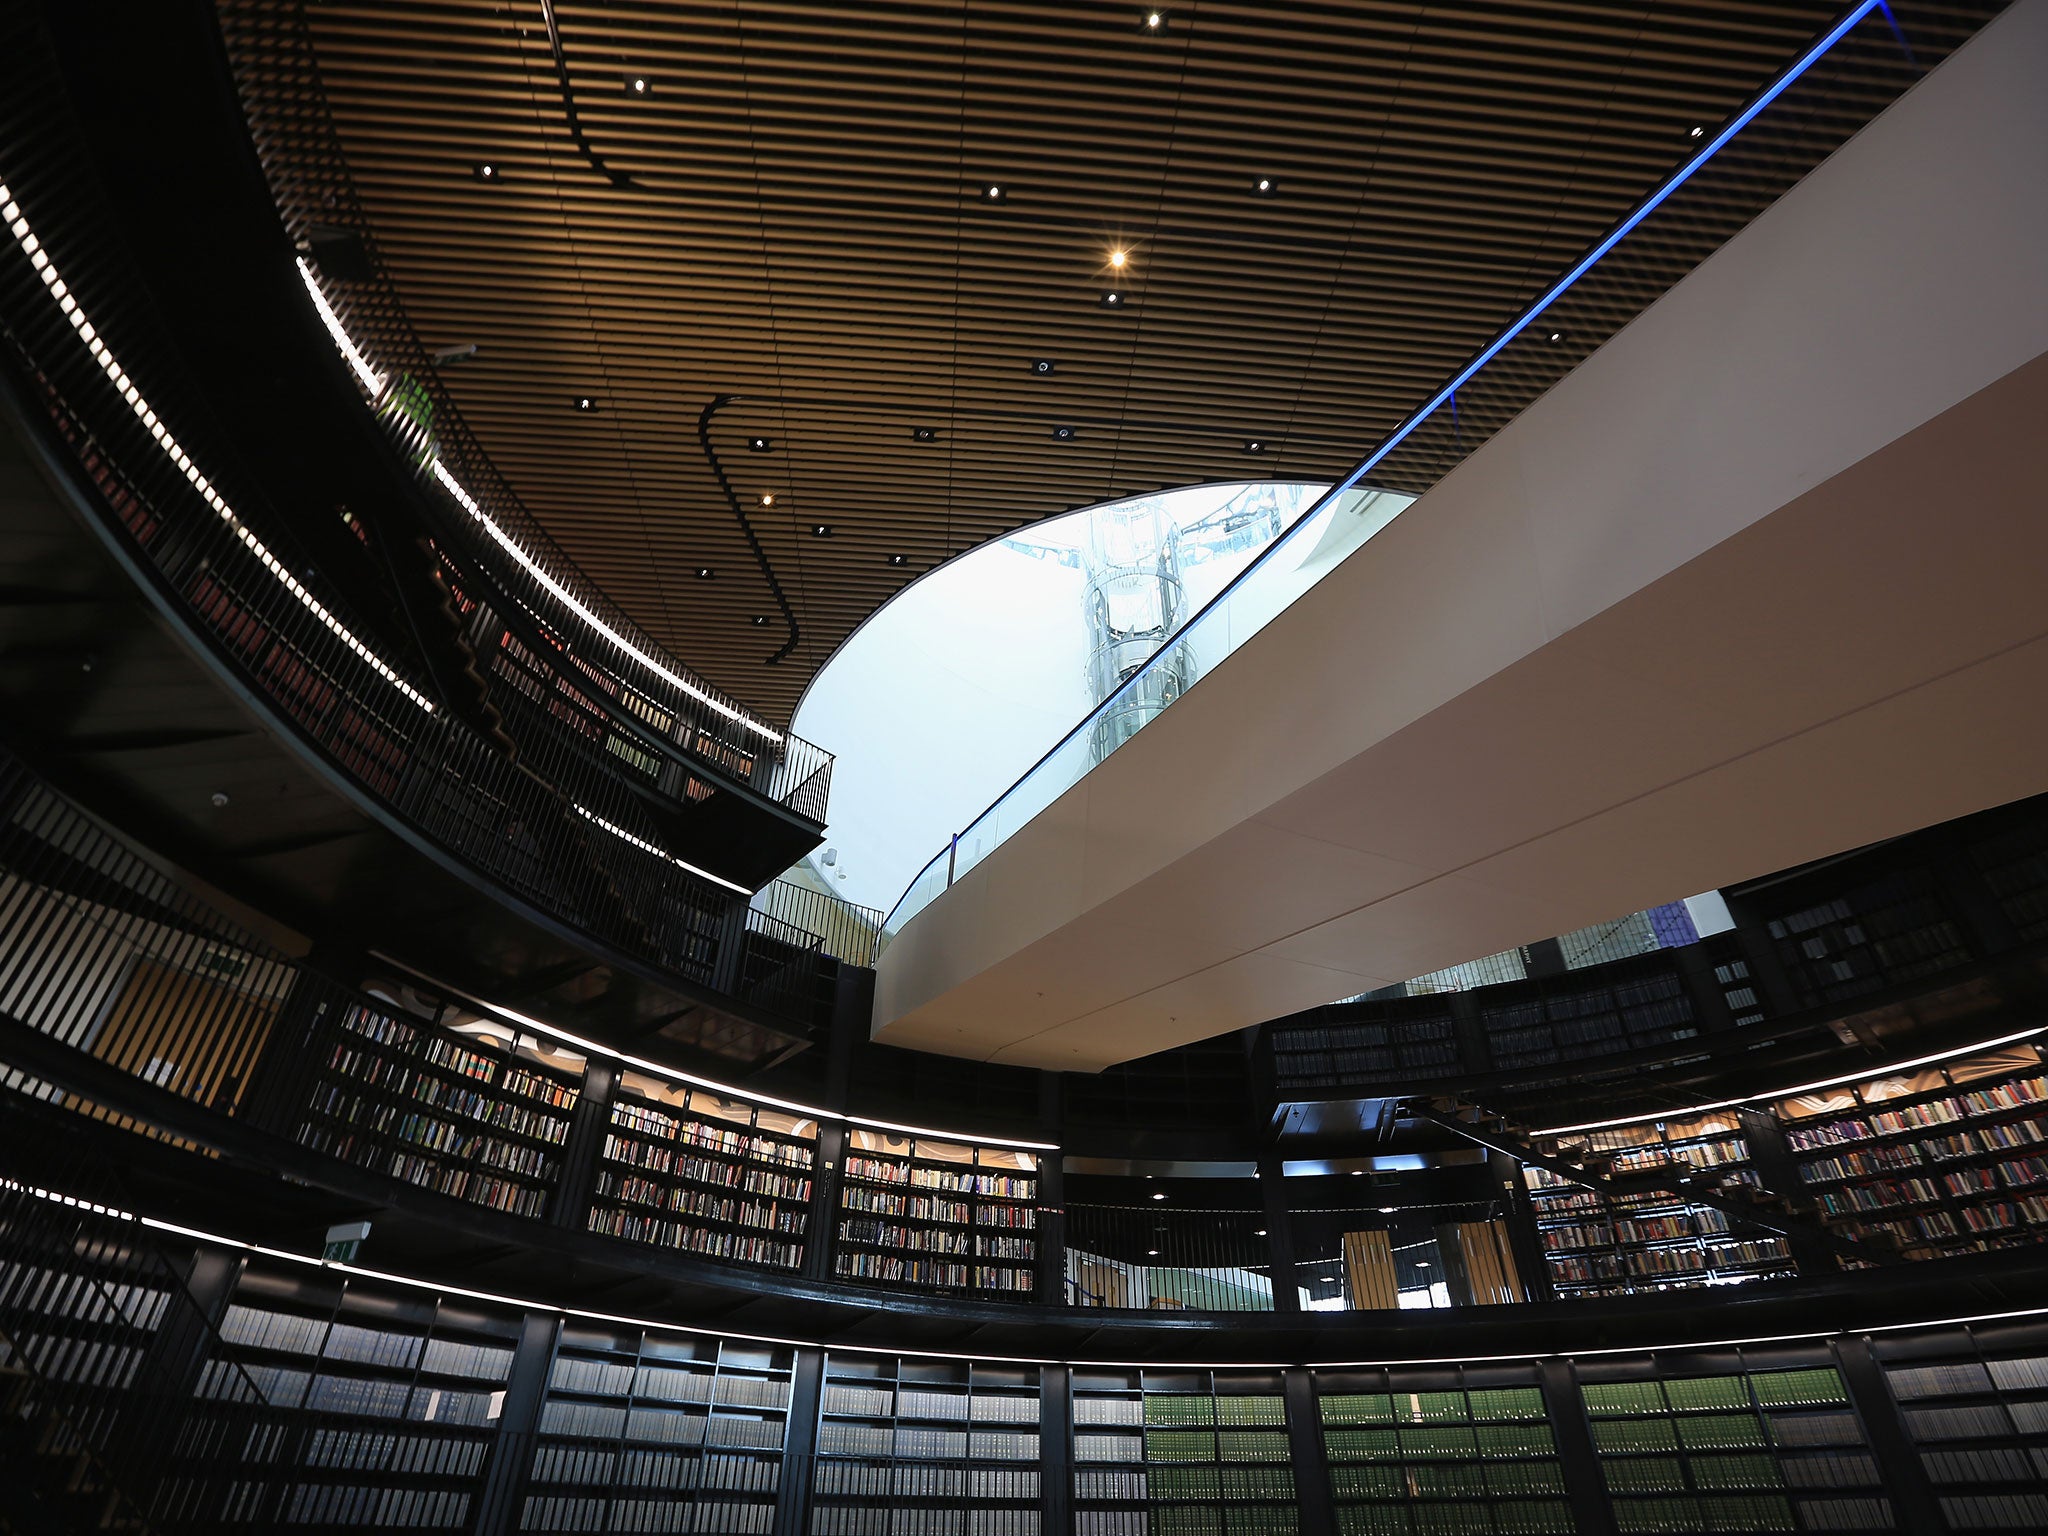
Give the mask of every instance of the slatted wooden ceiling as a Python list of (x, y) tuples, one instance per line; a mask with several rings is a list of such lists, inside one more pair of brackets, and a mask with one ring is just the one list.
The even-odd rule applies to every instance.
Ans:
[[(757, 708), (786, 718), (808, 679), (852, 628), (918, 574), (992, 536), (1075, 506), (1173, 484), (1263, 476), (1329, 480), (1348, 468), (1697, 145), (1845, 10), (1831, 0), (1708, 3), (1203, 0), (1168, 6), (1156, 31), (1136, 5), (1039, 0), (554, 4), (567, 100), (542, 0), (439, 0), (293, 7), (274, 0), (221, 0), (224, 29), (281, 203), (302, 202), (321, 133), (336, 132), (356, 198), (410, 324), (429, 348), (475, 342), (482, 356), (441, 376), (452, 401), (520, 499), (598, 584), (677, 656)], [(1561, 314), (1562, 340), (1519, 343), (1457, 419), (1389, 461), (1378, 479), (1417, 491), (1720, 242), (2000, 7), (1910, 0), (1894, 7), (1912, 53), (1874, 16)], [(699, 413), (723, 395), (710, 435), (793, 611), (798, 636), (784, 664), (766, 665), (790, 631), (698, 440)]]

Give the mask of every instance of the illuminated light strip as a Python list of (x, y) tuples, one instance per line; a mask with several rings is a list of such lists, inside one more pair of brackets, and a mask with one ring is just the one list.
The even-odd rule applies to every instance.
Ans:
[[(781, 744), (783, 735), (756, 721), (665, 666), (613, 630), (527, 554), (519, 544), (485, 513), (478, 502), (462, 487), (437, 454), (431, 467), (437, 481), (525, 571), (589, 626), (643, 666), (690, 697), (771, 742)], [(302, 257), (296, 262), (300, 275), (331, 338), (373, 401), (381, 396), (386, 382), (351, 338), (324, 295), (308, 263)]]
[(241, 542), (304, 608), (405, 698), (430, 715), (436, 709), (430, 700), (403, 680), (314, 597), (266, 547), (240, 519), (169, 432), (91, 324), (39, 242), (5, 183), (0, 181), (0, 217), (97, 365), (170, 461)]
[(1866, 1081), (1893, 1073), (1928, 1065), (2027, 1040), (2048, 1032), (2048, 1026), (2040, 1026), (1922, 1057), (1859, 1070), (1828, 1079), (1711, 1102), (1673, 1108), (1649, 1114), (1544, 1129), (1530, 1133), (1536, 1136), (1550, 1136), (1644, 1124), (1682, 1116), (1756, 1104), (1766, 1100), (1797, 1096), (1827, 1088)]
[(671, 861), (684, 870), (736, 893), (750, 897), (755, 893), (747, 887), (716, 875), (669, 853), (597, 815), (578, 804), (573, 804), (577, 813), (607, 832), (656, 857)]
[[(430, 1281), (264, 1246), (155, 1218), (135, 1214), (1, 1178), (0, 1186), (25, 1192), (40, 1199), (136, 1223), (148, 1229), (303, 1266), (445, 1296), (452, 1296), (546, 1314), (697, 1337), (874, 1355), (883, 1354), (932, 1359), (1030, 1365), (1063, 1365), (1160, 1368), (1162, 1362), (978, 1354), (865, 1344), (842, 1348), (830, 1341), (701, 1328), (666, 1320), (600, 1312)], [(1314, 1370), (1338, 1370), (1377, 1366), (1473, 1364), (1654, 1353), (1659, 1351), (1726, 1348), (1821, 1339), (1857, 1334), (1946, 1327), (2048, 1316), (2048, 1306), (1926, 1319), (1900, 1323), (1824, 1329), (1751, 1337), (1460, 1356), (1412, 1356), (1333, 1361), (1274, 1361), (1166, 1362), (1167, 1368), (1254, 1372), (1299, 1366)]]
[(472, 1007), (517, 1026), (554, 1038), (589, 1054), (625, 1064), (657, 1076), (810, 1117), (983, 1146), (994, 1146), (1054, 1153), (1061, 1149), (1055, 1144), (904, 1125), (849, 1114), (779, 1098), (701, 1077), (667, 1065), (626, 1054), (606, 1045), (584, 1039), (512, 1009), (485, 1001), (380, 953), (379, 957), (413, 974), (433, 988), (462, 1000)]

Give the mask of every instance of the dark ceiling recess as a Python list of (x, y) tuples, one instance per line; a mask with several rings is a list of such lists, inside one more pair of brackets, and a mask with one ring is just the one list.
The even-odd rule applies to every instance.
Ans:
[[(1024, 0), (937, 4), (742, 1), (726, 7), (450, 0), (431, 6), (219, 0), (224, 32), (273, 188), (289, 223), (359, 230), (378, 267), (350, 319), (372, 351), (402, 367), (422, 337), (474, 339), (484, 362), (429, 380), (529, 512), (621, 607), (678, 658), (759, 709), (783, 717), (837, 642), (916, 573), (986, 539), (1115, 492), (1245, 476), (1245, 443), (1264, 442), (1260, 475), (1323, 480), (1345, 472), (1579, 255), (1848, 8), (1832, 0), (1395, 3), (1391, 0), (1204, 0), (1149, 36), (1121, 6)], [(1479, 378), (1375, 472), (1377, 483), (1419, 492), (1753, 217), (2001, 8), (1990, 0), (1895, 0), (1899, 39), (1879, 9)], [(742, 504), (777, 493), (751, 520), (801, 639), (779, 667), (747, 619), (778, 604), (693, 431), (704, 400), (738, 396), (712, 428)], [(587, 380), (607, 403), (595, 422), (562, 414), (559, 402)], [(1114, 282), (1130, 312), (1100, 303), (1112, 249), (1131, 253)], [(774, 482), (753, 483), (752, 438), (774, 442)], [(636, 75), (662, 83), (641, 96), (618, 87)]]

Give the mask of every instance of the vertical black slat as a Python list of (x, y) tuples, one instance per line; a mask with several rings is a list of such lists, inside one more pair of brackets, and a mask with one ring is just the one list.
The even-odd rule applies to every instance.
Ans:
[[(1775, 1117), (1764, 1111), (1743, 1107), (1737, 1113), (1751, 1161), (1764, 1189), (1810, 1205), (1797, 1163), (1787, 1146)], [(1782, 1233), (1799, 1274), (1806, 1277), (1824, 1277), (1839, 1271), (1837, 1261), (1812, 1220), (1786, 1224), (1792, 1229)]]
[(577, 1231), (586, 1230), (596, 1183), (598, 1163), (610, 1126), (617, 1070), (610, 1062), (594, 1059), (588, 1063), (568, 1136), (564, 1142), (549, 1218), (553, 1225)]
[(1460, 1074), (1478, 1076), (1493, 1072), (1494, 1062), (1490, 1036), (1486, 1028), (1477, 991), (1470, 989), (1451, 993), (1449, 1000), (1452, 1033)]
[[(1034, 1282), (1037, 1303), (1046, 1306), (1065, 1306), (1065, 1275), (1067, 1228), (1065, 1207), (1063, 1154), (1056, 1150), (1039, 1154), (1039, 1173)], [(1056, 1081), (1056, 1073), (1043, 1073), (1042, 1079)]]
[(1709, 1036), (1724, 1033), (1735, 1028), (1733, 1011), (1729, 1005), (1725, 989), (1717, 982), (1707, 942), (1695, 942), (1666, 951), (1680, 980), (1702, 1034)]
[(1313, 1371), (1302, 1367), (1289, 1367), (1282, 1375), (1291, 1462), (1296, 1489), (1301, 1536), (1337, 1536), (1335, 1507), (1320, 1427), (1320, 1410)]
[(163, 1323), (145, 1354), (137, 1380), (154, 1403), (124, 1437), (139, 1488), (154, 1487), (160, 1480), (211, 1350), (245, 1260), (225, 1250), (200, 1248), (181, 1276), (174, 1276), (171, 1301)]
[(1060, 1364), (1040, 1368), (1040, 1536), (1068, 1536), (1072, 1529), (1073, 1445), (1070, 1367)]
[(821, 1120), (814, 1159), (811, 1197), (806, 1221), (803, 1277), (821, 1282), (830, 1278), (836, 1236), (841, 1172), (847, 1141), (845, 1123), (835, 1120)]
[(1555, 1300), (1534, 1216), (1533, 1205), (1519, 1163), (1504, 1153), (1489, 1151), (1487, 1158), (1488, 1176), (1500, 1190), (1510, 1251), (1515, 1261), (1519, 1278), (1529, 1300), (1543, 1302)]
[(1296, 1276), (1296, 1256), (1291, 1208), (1288, 1201), (1283, 1174), (1284, 1159), (1275, 1152), (1262, 1155), (1257, 1164), (1257, 1178), (1262, 1204), (1266, 1246), (1270, 1264), (1274, 1311), (1291, 1315), (1300, 1312), (1300, 1299)]
[(550, 1313), (527, 1312), (506, 1383), (502, 1411), (484, 1465), (470, 1528), (475, 1536), (506, 1536), (516, 1528), (531, 1464), (540, 1412), (559, 1334), (559, 1319)]
[(806, 1536), (816, 1462), (825, 1354), (818, 1346), (799, 1346), (795, 1352), (774, 1528), (775, 1536)]
[(1540, 1385), (1557, 1446), (1572, 1511), (1575, 1536), (1617, 1536), (1617, 1529), (1587, 1418), (1583, 1412), (1571, 1362), (1562, 1358), (1549, 1358), (1538, 1362)]
[(1893, 1399), (1882, 1368), (1865, 1337), (1853, 1336), (1832, 1340), (1830, 1346), (1876, 1462), (1886, 1494), (1891, 1499), (1899, 1530), (1914, 1533), (1938, 1533), (1949, 1529), (1932, 1482)]

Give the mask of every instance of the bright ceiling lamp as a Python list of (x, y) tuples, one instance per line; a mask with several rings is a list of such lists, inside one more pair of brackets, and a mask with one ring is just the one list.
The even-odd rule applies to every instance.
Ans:
[[(588, 626), (655, 675), (717, 713), (770, 742), (781, 743), (783, 736), (678, 674), (617, 633), (536, 562), (522, 546), (492, 520), (460, 484), (437, 453), (432, 462), (432, 474), (443, 487), (523, 569)], [(347, 333), (334, 309), (327, 301), (310, 266), (302, 257), (297, 263), (300, 275), (330, 336), (373, 402), (380, 398), (388, 380), (370, 361)]]
[(400, 677), (316, 599), (242, 522), (170, 433), (96, 331), (51, 262), (5, 183), (0, 181), (0, 217), (91, 356), (169, 460), (263, 566), (315, 618), (406, 699), (428, 713), (435, 712), (432, 702)]

